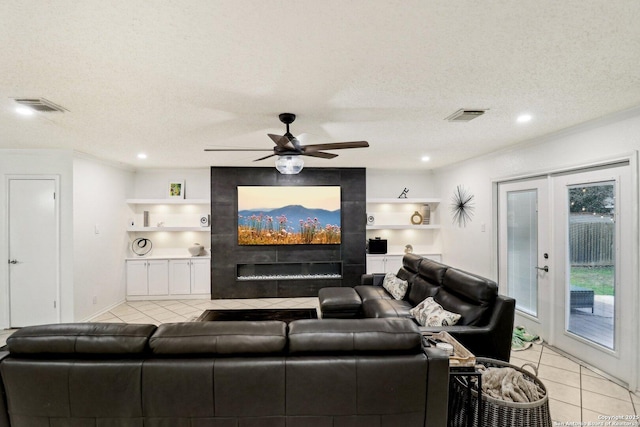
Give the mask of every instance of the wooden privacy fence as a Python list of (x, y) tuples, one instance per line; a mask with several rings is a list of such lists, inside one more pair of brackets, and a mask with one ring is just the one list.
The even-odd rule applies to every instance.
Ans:
[(572, 265), (577, 266), (609, 266), (614, 264), (615, 258), (615, 224), (609, 220), (604, 221), (599, 218), (596, 220), (588, 221), (582, 219), (570, 222), (569, 235), (570, 259)]

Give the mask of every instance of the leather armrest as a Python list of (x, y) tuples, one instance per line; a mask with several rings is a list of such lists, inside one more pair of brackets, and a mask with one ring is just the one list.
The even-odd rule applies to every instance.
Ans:
[(442, 327), (420, 327), (421, 332), (436, 332), (445, 331), (449, 333), (476, 356), (483, 357), (488, 357), (509, 362), (511, 350), (511, 342), (514, 322), (515, 308), (515, 299), (506, 296), (498, 295), (495, 302), (490, 319), (488, 324), (484, 326), (466, 326), (458, 325)]
[[(7, 404), (6, 395), (4, 387), (4, 383), (0, 375), (0, 427), (11, 427), (9, 422)], [(0, 351), (0, 365), (3, 359), (11, 354), (7, 351)]]
[(382, 286), (382, 285), (385, 275), (384, 273), (375, 273), (371, 274), (365, 274), (361, 276), (361, 280), (360, 284), (365, 285)]
[(442, 350), (426, 347), (423, 350), (428, 360), (427, 387), (426, 416), (425, 423), (425, 427), (438, 426), (442, 426), (447, 425), (448, 408), (449, 366), (449, 358)]

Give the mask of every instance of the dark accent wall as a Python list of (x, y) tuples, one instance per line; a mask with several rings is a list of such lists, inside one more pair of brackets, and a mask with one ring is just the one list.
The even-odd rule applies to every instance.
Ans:
[[(365, 242), (366, 238), (366, 168), (306, 168), (298, 175), (282, 175), (274, 168), (211, 167), (211, 299), (236, 298), (289, 297), (317, 296), (319, 289), (330, 286), (354, 286), (359, 284), (360, 276), (366, 272)], [(341, 186), (341, 215), (342, 241), (341, 245), (243, 246), (237, 244), (237, 186), (249, 186), (266, 185), (280, 185), (284, 186), (337, 185)], [(296, 280), (236, 281), (236, 265), (246, 263), (295, 262), (309, 262), (342, 261), (343, 265), (342, 279)]]

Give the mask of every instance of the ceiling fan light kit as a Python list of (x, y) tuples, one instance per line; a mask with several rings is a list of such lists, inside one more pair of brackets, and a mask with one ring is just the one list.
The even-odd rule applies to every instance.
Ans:
[(303, 159), (298, 156), (279, 156), (275, 162), (275, 166), (278, 171), (282, 174), (287, 174), (287, 175), (300, 173), (304, 167), (304, 163)]
[[(283, 174), (297, 174), (303, 169), (304, 161), (300, 156), (305, 156), (329, 159), (337, 157), (337, 154), (329, 153), (320, 150), (346, 149), (355, 148), (364, 148), (369, 147), (368, 141), (358, 141), (318, 144), (302, 145), (298, 139), (290, 133), (289, 126), (296, 119), (296, 115), (292, 113), (281, 113), (279, 116), (280, 121), (286, 125), (286, 133), (280, 137), (280, 135), (268, 134), (272, 141), (277, 145), (273, 147), (273, 153), (253, 161), (260, 161), (275, 156), (279, 157), (275, 163), (276, 169)], [(205, 151), (265, 151), (258, 149), (244, 149), (225, 148), (221, 149), (205, 149)]]

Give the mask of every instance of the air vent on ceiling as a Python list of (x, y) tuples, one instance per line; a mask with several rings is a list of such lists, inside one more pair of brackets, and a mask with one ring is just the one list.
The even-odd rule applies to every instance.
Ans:
[(62, 112), (69, 111), (64, 108), (50, 101), (43, 98), (14, 98), (15, 102), (30, 108), (36, 111), (43, 112)]
[(460, 109), (451, 115), (445, 118), (445, 120), (453, 122), (467, 122), (476, 118), (484, 114), (487, 110), (480, 109), (468, 110), (464, 109)]

